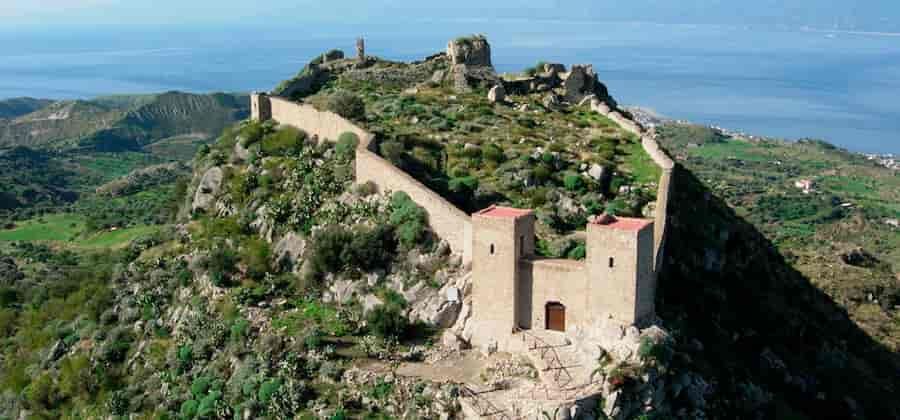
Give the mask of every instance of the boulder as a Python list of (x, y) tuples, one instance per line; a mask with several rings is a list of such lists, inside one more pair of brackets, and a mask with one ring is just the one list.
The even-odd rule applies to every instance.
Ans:
[(210, 209), (221, 188), (223, 176), (223, 170), (219, 167), (212, 167), (203, 175), (195, 193), (192, 205), (192, 211), (205, 211)]
[(249, 159), (250, 155), (250, 151), (242, 145), (242, 139), (239, 138), (235, 144), (234, 151), (234, 156), (237, 160), (241, 162), (245, 162)]
[(362, 301), (363, 313), (366, 314), (378, 306), (382, 305), (384, 303), (382, 299), (372, 294), (368, 294), (363, 297)]
[(488, 100), (492, 103), (501, 103), (505, 102), (506, 94), (505, 90), (502, 84), (499, 84), (490, 89), (488, 96)]
[(462, 350), (467, 348), (465, 341), (460, 338), (457, 334), (449, 330), (443, 332), (441, 339), (441, 343), (442, 347), (452, 350)]
[(305, 249), (306, 241), (298, 234), (294, 232), (288, 232), (275, 244), (274, 251), (275, 263), (287, 271), (297, 271), (300, 267), (299, 261)]
[(327, 302), (348, 303), (354, 298), (360, 294), (360, 283), (349, 279), (339, 279), (334, 281), (328, 289), (323, 295), (323, 299)]
[(560, 97), (556, 94), (551, 92), (543, 98), (542, 103), (544, 107), (551, 110), (559, 108), (562, 104)]
[(458, 301), (456, 302), (444, 301), (430, 317), (429, 322), (434, 325), (440, 328), (450, 328), (456, 321), (463, 303)]
[(461, 37), (449, 42), (447, 48), (447, 54), (451, 61), (452, 65), (462, 64), (472, 66), (492, 66), (490, 46), (486, 38), (480, 35), (474, 35), (467, 37)]
[(594, 163), (588, 171), (588, 175), (596, 181), (601, 182), (608, 174), (608, 172), (604, 166)]

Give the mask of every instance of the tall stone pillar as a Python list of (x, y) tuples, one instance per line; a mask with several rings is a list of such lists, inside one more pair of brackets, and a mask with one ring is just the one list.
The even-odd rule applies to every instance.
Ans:
[(365, 42), (364, 38), (360, 37), (361, 38), (357, 38), (356, 42), (357, 58), (360, 62), (362, 62), (366, 60), (365, 49)]

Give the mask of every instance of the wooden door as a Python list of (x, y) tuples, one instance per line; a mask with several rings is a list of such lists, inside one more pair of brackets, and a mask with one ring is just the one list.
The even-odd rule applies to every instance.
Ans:
[(548, 303), (546, 306), (546, 329), (564, 332), (565, 330), (565, 307), (559, 303)]

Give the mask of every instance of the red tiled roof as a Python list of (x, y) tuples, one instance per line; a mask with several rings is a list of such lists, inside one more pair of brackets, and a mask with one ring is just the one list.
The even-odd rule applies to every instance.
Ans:
[(491, 206), (476, 213), (476, 214), (490, 217), (509, 218), (516, 218), (532, 214), (534, 212), (529, 209), (520, 209), (508, 207), (495, 206)]
[(617, 217), (612, 217), (611, 220), (604, 220), (599, 217), (595, 217), (590, 220), (590, 223), (616, 229), (632, 231), (638, 231), (653, 223), (652, 219)]

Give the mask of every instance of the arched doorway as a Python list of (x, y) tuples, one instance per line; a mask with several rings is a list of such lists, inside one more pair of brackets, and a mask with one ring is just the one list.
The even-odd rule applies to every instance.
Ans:
[(545, 311), (546, 329), (564, 332), (565, 330), (565, 306), (557, 302), (549, 302), (546, 304)]

